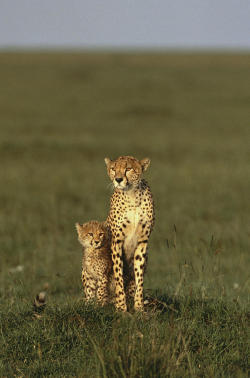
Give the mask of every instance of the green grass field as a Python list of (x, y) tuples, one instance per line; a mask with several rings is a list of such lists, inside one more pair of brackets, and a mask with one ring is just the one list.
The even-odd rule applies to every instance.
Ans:
[[(248, 373), (248, 325), (250, 222), (250, 55), (188, 54), (57, 53), (0, 53), (0, 205), (0, 376), (7, 377), (224, 377), (246, 377)], [(151, 158), (151, 166), (145, 174), (154, 195), (156, 207), (156, 225), (151, 237), (147, 272), (145, 278), (145, 292), (161, 301), (162, 308), (148, 308), (145, 314), (119, 315), (112, 307), (102, 308), (84, 304), (81, 283), (81, 248), (78, 242), (74, 224), (92, 219), (106, 219), (111, 191), (103, 157), (117, 158), (120, 154)], [(36, 294), (47, 289), (47, 305), (40, 318), (34, 317), (32, 303)]]

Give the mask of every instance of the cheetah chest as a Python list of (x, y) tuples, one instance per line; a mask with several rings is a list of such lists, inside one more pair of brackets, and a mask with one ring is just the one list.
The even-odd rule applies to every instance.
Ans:
[(128, 259), (130, 259), (133, 255), (138, 242), (138, 238), (140, 237), (140, 231), (141, 227), (140, 226), (143, 220), (144, 216), (145, 216), (142, 208), (140, 207), (132, 207), (128, 208), (124, 215), (125, 225), (126, 223), (126, 228), (123, 229), (125, 235), (124, 242), (124, 251), (127, 258)]
[(130, 230), (137, 229), (138, 225), (142, 219), (143, 217), (143, 212), (141, 208), (139, 207), (131, 207), (127, 209), (125, 213), (125, 219), (129, 225), (128, 230)]
[(85, 256), (83, 265), (86, 271), (91, 275), (93, 279), (98, 280), (103, 274), (108, 272), (110, 269), (111, 264), (109, 260), (105, 258), (105, 251), (101, 250), (98, 251), (94, 250), (94, 253), (91, 251)]

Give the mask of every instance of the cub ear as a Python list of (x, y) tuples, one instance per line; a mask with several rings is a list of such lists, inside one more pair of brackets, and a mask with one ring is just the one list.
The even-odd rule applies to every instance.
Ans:
[(140, 162), (142, 169), (143, 172), (145, 172), (150, 164), (150, 160), (149, 158), (145, 158), (140, 161)]
[(104, 160), (106, 164), (106, 165), (108, 169), (111, 162), (111, 159), (110, 159), (106, 157)]
[(76, 224), (75, 222), (75, 226), (78, 234), (79, 235), (82, 228), (82, 227), (78, 222)]

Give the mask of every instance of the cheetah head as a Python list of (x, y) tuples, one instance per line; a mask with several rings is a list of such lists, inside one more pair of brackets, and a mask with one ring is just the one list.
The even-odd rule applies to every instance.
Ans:
[(150, 161), (147, 157), (141, 160), (137, 160), (136, 158), (129, 156), (122, 156), (113, 161), (108, 158), (105, 158), (105, 162), (107, 167), (107, 171), (110, 178), (115, 188), (122, 190), (129, 190), (138, 187), (141, 180), (142, 173), (149, 167)]
[(108, 231), (105, 226), (101, 223), (96, 221), (92, 221), (82, 224), (76, 223), (76, 228), (78, 235), (78, 239), (80, 243), (84, 248), (88, 248), (91, 247), (95, 249), (99, 249), (107, 243), (108, 241), (109, 236), (108, 235)]

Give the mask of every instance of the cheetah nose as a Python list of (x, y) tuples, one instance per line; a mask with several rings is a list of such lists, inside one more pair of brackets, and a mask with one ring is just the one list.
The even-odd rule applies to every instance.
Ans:
[(96, 245), (99, 244), (99, 240), (96, 240), (95, 243)]
[(123, 179), (124, 178), (117, 178), (115, 179), (117, 183), (121, 183)]

